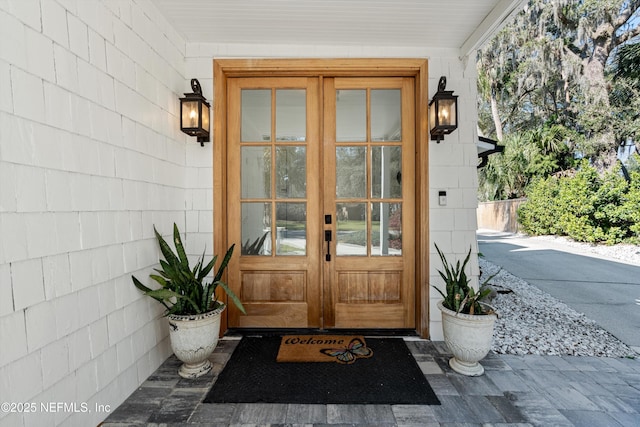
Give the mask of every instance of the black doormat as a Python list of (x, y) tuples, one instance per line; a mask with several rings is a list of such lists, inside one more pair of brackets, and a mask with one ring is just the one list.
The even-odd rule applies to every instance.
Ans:
[(203, 403), (282, 403), (315, 404), (405, 404), (440, 405), (439, 401), (406, 345), (401, 338), (366, 338), (366, 345), (373, 350), (373, 357), (359, 359), (351, 364), (306, 362), (277, 363), (276, 358), (281, 340), (281, 336), (243, 337), (225, 367), (216, 380)]

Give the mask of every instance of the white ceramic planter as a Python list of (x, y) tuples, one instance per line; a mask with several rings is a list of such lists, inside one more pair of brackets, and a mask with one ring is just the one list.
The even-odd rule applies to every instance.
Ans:
[(458, 373), (469, 376), (478, 376), (484, 374), (484, 369), (479, 362), (487, 355), (492, 346), (494, 325), (497, 316), (493, 314), (483, 315), (469, 315), (455, 312), (444, 307), (441, 300), (437, 305), (442, 314), (443, 333), (445, 342), (454, 356), (449, 362), (450, 367)]
[(221, 314), (225, 308), (224, 304), (215, 310), (204, 314), (183, 316), (173, 315), (168, 316), (171, 346), (175, 355), (183, 364), (178, 371), (179, 375), (184, 378), (196, 378), (211, 372), (212, 366), (208, 359), (217, 345), (219, 337)]

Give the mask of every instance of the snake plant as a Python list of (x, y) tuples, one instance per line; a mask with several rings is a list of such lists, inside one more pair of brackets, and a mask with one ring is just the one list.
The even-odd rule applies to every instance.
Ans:
[(136, 277), (132, 276), (133, 283), (140, 291), (164, 305), (167, 310), (165, 315), (190, 315), (206, 313), (220, 307), (222, 303), (217, 300), (216, 289), (220, 286), (241, 312), (246, 313), (241, 301), (221, 278), (232, 256), (235, 244), (229, 247), (218, 269), (214, 271), (213, 281), (207, 282), (205, 279), (214, 268), (217, 260), (217, 254), (205, 267), (204, 262), (204, 253), (198, 260), (195, 267), (191, 268), (177, 226), (174, 222), (173, 233), (173, 241), (176, 249), (175, 253), (154, 226), (154, 232), (164, 259), (160, 259), (160, 269), (153, 269), (159, 274), (150, 274), (150, 278), (161, 285), (159, 289), (151, 289), (140, 282)]
[(453, 263), (449, 263), (440, 249), (435, 245), (437, 251), (444, 267), (444, 271), (438, 270), (446, 286), (446, 293), (435, 286), (432, 286), (444, 297), (443, 306), (457, 313), (470, 314), (489, 314), (490, 312), (481, 301), (485, 297), (492, 291), (484, 286), (491, 277), (485, 281), (478, 291), (469, 285), (470, 280), (467, 277), (465, 270), (471, 256), (471, 247), (462, 265), (458, 259), (454, 267)]

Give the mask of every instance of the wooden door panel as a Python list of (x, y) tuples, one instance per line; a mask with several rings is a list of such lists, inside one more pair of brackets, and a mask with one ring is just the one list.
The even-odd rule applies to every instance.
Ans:
[(334, 308), (335, 310), (335, 328), (344, 328), (348, 329), (355, 328), (365, 328), (370, 329), (393, 328), (402, 329), (410, 327), (406, 325), (413, 323), (413, 319), (408, 318), (410, 314), (406, 310), (404, 304), (353, 304), (337, 303)]
[(280, 302), (294, 301), (299, 302), (306, 301), (305, 288), (306, 290), (306, 273), (300, 272), (248, 271), (242, 272), (242, 301), (247, 303), (271, 301)]
[(338, 300), (339, 303), (400, 303), (402, 292), (402, 272), (398, 271), (394, 272), (356, 272), (342, 271), (337, 274)]
[(309, 307), (308, 303), (300, 303), (285, 302), (281, 303), (258, 303), (244, 304), (248, 315), (241, 315), (236, 321), (234, 327), (247, 328), (303, 328), (320, 327), (316, 324), (310, 323), (308, 319)]
[[(325, 328), (415, 328), (415, 261), (413, 248), (415, 243), (415, 183), (414, 176), (415, 128), (415, 113), (414, 82), (412, 78), (371, 78), (326, 78), (324, 82), (324, 195), (325, 214), (335, 215), (336, 221), (325, 227), (337, 237), (331, 241), (332, 259), (324, 264), (324, 292)], [(375, 134), (374, 94), (390, 89), (399, 93), (399, 134), (386, 139)], [(366, 139), (360, 130), (351, 140), (348, 133), (337, 139), (338, 105), (340, 95), (345, 103), (365, 102), (365, 108), (356, 111), (340, 110), (366, 125)], [(400, 248), (382, 250), (382, 226), (382, 205), (396, 206), (401, 224), (396, 237), (400, 243)], [(388, 164), (374, 164), (374, 153), (380, 153), (395, 149), (396, 156), (401, 152), (401, 159), (395, 159), (401, 170), (394, 174), (382, 171), (383, 178), (373, 173), (375, 167), (388, 168)], [(346, 169), (337, 159), (339, 151), (365, 157), (352, 169)], [(358, 183), (346, 192), (338, 188), (351, 172)], [(389, 184), (393, 179), (396, 187), (392, 192)], [(382, 179), (386, 179), (386, 190), (382, 190)], [(366, 109), (366, 122), (361, 116)], [(381, 241), (374, 242), (377, 233)], [(360, 175), (364, 167), (365, 176)], [(378, 120), (385, 119), (378, 114)]]
[[(233, 257), (229, 265), (229, 284), (242, 300), (247, 312), (244, 316), (230, 307), (228, 321), (229, 327), (284, 328), (321, 327), (321, 284), (320, 259), (321, 243), (319, 209), (319, 124), (319, 84), (317, 78), (250, 77), (228, 79), (228, 92), (227, 217), (235, 219), (227, 224), (228, 240), (239, 248), (240, 255)], [(278, 105), (278, 97), (287, 91), (305, 94), (302, 107), (306, 113), (301, 115), (291, 111), (291, 98)], [(289, 186), (288, 173), (295, 173), (297, 181)], [(249, 238), (243, 232), (243, 227), (253, 230)], [(246, 113), (250, 117), (255, 112), (257, 119), (252, 121), (242, 115)], [(297, 219), (288, 222), (289, 209)], [(290, 164), (289, 155), (293, 156)]]

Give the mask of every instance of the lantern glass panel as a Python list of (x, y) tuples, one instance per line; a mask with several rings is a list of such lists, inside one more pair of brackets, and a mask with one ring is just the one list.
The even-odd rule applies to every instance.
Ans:
[(209, 134), (209, 126), (210, 110), (208, 106), (204, 103), (202, 103), (202, 129), (205, 133)]
[(455, 99), (440, 99), (439, 102), (438, 121), (439, 125), (444, 126), (456, 126), (456, 104)]
[(437, 101), (433, 101), (429, 106), (429, 125), (432, 130), (437, 126), (436, 119), (436, 115)]
[(199, 102), (197, 101), (183, 101), (182, 106), (182, 112), (181, 117), (182, 125), (183, 129), (193, 129), (198, 127), (198, 121), (199, 110), (198, 106)]

